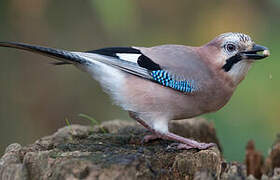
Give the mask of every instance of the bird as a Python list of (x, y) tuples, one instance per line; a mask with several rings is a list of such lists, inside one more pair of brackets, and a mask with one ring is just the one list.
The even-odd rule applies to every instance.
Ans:
[(176, 149), (191, 149), (193, 148), (201, 150), (209, 148), (216, 145), (213, 143), (206, 143), (183, 137), (169, 131), (168, 126), (168, 121), (192, 118), (204, 114), (217, 111), (227, 104), (239, 84), (245, 77), (252, 64), (258, 60), (264, 59), (270, 55), (269, 49), (254, 42), (250, 36), (242, 33), (232, 32), (227, 32), (219, 35), (209, 42), (201, 46), (196, 47), (192, 46), (169, 44), (161, 45), (150, 47), (139, 47), (135, 46), (127, 47), (112, 47), (80, 52), (76, 51), (70, 51), (28, 44), (16, 42), (0, 42), (0, 47), (6, 47), (24, 50), (50, 57), (56, 59), (53, 65), (74, 65), (79, 69), (88, 73), (97, 81), (100, 83), (105, 92), (109, 94), (114, 102), (128, 112), (130, 116), (150, 131), (152, 135), (146, 135), (143, 139), (144, 143), (157, 139), (162, 139), (174, 141)]

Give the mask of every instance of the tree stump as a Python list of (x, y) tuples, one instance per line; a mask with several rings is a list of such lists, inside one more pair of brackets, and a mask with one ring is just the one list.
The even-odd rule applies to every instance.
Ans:
[[(203, 150), (192, 149), (190, 150), (176, 150), (169, 146), (174, 142), (163, 140), (157, 140), (147, 143), (142, 143), (143, 136), (150, 133), (135, 122), (130, 122), (117, 120), (105, 122), (100, 125), (94, 127), (77, 125), (73, 125), (62, 128), (52, 135), (39, 139), (33, 144), (23, 147), (19, 144), (15, 143), (8, 146), (5, 153), (0, 160), (0, 179), (7, 180), (58, 180), (63, 179), (74, 180), (79, 179), (92, 180), (107, 180), (116, 179), (120, 180), (139, 179), (185, 179), (205, 180), (210, 179), (238, 179), (255, 178), (252, 176), (247, 177), (245, 164), (236, 163), (225, 163), (222, 157), (220, 145), (217, 138), (213, 124), (209, 123), (204, 118), (175, 121), (170, 122), (170, 130), (182, 136), (195, 139), (204, 142), (215, 142), (218, 146)], [(272, 177), (278, 172), (273, 172)], [(271, 172), (271, 169), (266, 170)]]

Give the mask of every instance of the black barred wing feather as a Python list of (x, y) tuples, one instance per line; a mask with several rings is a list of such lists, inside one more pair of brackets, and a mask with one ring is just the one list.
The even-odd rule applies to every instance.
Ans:
[(155, 71), (150, 71), (150, 74), (153, 78), (153, 80), (162, 85), (185, 93), (191, 93), (196, 91), (197, 89), (196, 85), (194, 80), (186, 80), (182, 78), (178, 78), (176, 75), (172, 75), (172, 74), (165, 70), (153, 70)]

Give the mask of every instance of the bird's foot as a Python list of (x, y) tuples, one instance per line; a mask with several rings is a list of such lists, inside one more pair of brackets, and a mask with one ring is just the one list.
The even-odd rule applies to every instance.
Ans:
[(218, 146), (214, 143), (199, 143), (196, 145), (192, 147), (200, 150), (202, 150), (207, 149), (214, 146)]
[(194, 145), (192, 145), (181, 143), (172, 143), (169, 147), (168, 145), (168, 149), (173, 148), (175, 148), (177, 150), (181, 150), (196, 149), (202, 150), (207, 149), (211, 147), (217, 145), (214, 143), (198, 143)]
[(186, 144), (180, 143), (173, 143), (171, 144), (166, 148), (169, 149), (184, 150), (192, 149), (193, 147)]
[(168, 140), (180, 142), (181, 143), (177, 143), (176, 148), (177, 149), (190, 149), (195, 148), (201, 150), (206, 149), (213, 146), (217, 146), (216, 145), (215, 143), (201, 143), (191, 139), (185, 138), (183, 137), (170, 132), (164, 132), (164, 133), (158, 130), (153, 128), (148, 124), (137, 116), (135, 113), (131, 112), (129, 112), (130, 116), (133, 118), (146, 128), (151, 132), (154, 133), (150, 135), (146, 135), (143, 139), (142, 142), (148, 142), (152, 140), (159, 139), (157, 138)]
[(143, 140), (142, 138), (142, 143), (147, 143), (153, 140), (155, 140), (161, 138), (159, 136), (155, 134), (150, 134), (152, 135), (148, 135), (144, 136)]

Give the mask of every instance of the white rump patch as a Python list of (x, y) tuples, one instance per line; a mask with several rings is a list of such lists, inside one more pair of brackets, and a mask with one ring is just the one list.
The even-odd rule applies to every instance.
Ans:
[(140, 55), (141, 57), (141, 54), (137, 54), (127, 53), (116, 53), (116, 54), (120, 59), (128, 61), (135, 63), (137, 63), (137, 61), (139, 57)]
[(125, 73), (115, 68), (105, 64), (101, 62), (99, 62), (99, 60), (103, 60), (108, 58), (107, 56), (91, 53), (76, 52), (72, 52), (72, 53), (84, 58), (85, 59), (93, 63), (93, 65), (82, 65), (78, 64), (76, 65), (78, 68), (87, 72), (95, 79), (100, 82), (100, 83), (105, 91), (106, 92), (111, 96), (116, 104), (119, 105), (125, 109), (128, 109), (127, 104), (124, 98), (123, 97), (125, 96), (122, 89), (124, 81), (125, 75)]

